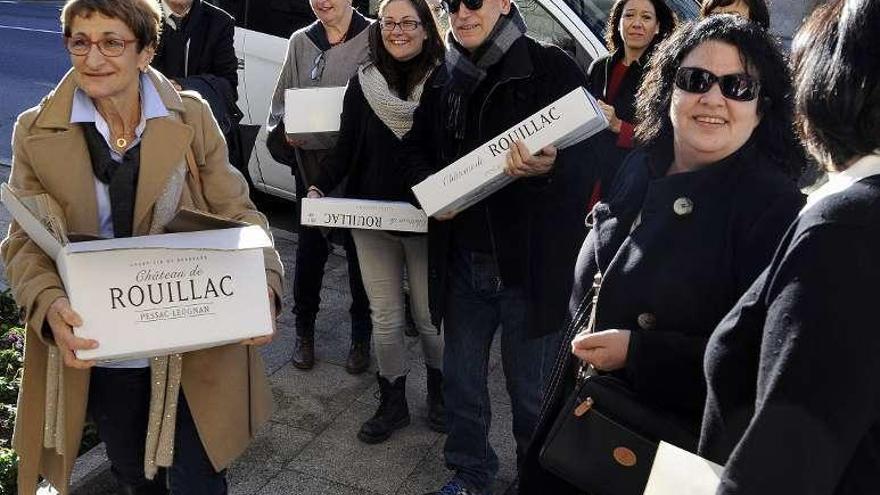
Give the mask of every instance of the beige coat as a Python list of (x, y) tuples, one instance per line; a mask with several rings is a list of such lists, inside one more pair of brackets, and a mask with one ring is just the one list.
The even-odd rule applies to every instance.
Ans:
[[(66, 368), (64, 379), (64, 456), (41, 446), (45, 412), (47, 346), (51, 344), (50, 332), (42, 332), (47, 307), (65, 291), (52, 261), (14, 222), (2, 246), (2, 256), (17, 303), (25, 309), (27, 332), (24, 369), (13, 445), (20, 457), (19, 494), (33, 495), (39, 474), (48, 479), (62, 494), (66, 494), (85, 419), (90, 372)], [(225, 143), (206, 102), (196, 97), (179, 95), (162, 75), (151, 69), (150, 74), (167, 109), (182, 118), (167, 117), (148, 120), (142, 139), (141, 162), (134, 213), (133, 232), (142, 236), (149, 231), (156, 203), (173, 176), (182, 177), (186, 169), (185, 150), (191, 147), (197, 164), (204, 197), (212, 213), (265, 226), (267, 222), (249, 199), (245, 179), (229, 165)], [(10, 183), (23, 196), (48, 192), (63, 209), (69, 231), (98, 235), (99, 228), (94, 176), (81, 126), (69, 123), (76, 82), (72, 70), (38, 106), (26, 111), (19, 116), (13, 136), (13, 161)], [(259, 351), (251, 346), (229, 345), (184, 354), (181, 383), (196, 425), (211, 462), (217, 470), (227, 467), (246, 447), (257, 429), (271, 414), (271, 395)], [(277, 294), (282, 294), (283, 271), (278, 253), (271, 249), (266, 250), (267, 281)], [(178, 207), (195, 207), (189, 187), (182, 187)], [(186, 176), (187, 184), (192, 184), (191, 176)]]

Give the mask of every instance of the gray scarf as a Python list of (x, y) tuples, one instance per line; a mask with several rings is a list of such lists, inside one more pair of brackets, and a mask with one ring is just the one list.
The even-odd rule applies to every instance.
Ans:
[(510, 48), (527, 30), (526, 24), (515, 3), (511, 2), (510, 13), (500, 16), (492, 31), (482, 44), (470, 55), (454, 38), (451, 29), (446, 39), (448, 47), (445, 62), (451, 81), (447, 98), (448, 112), (447, 129), (453, 132), (455, 138), (461, 140), (464, 136), (467, 114), (464, 106), (470, 96), (485, 78), (488, 69), (500, 61)]
[(381, 73), (376, 65), (372, 63), (367, 63), (358, 68), (359, 81), (366, 100), (379, 119), (400, 139), (411, 129), (413, 122), (413, 115), (418, 106), (425, 82), (432, 72), (428, 70), (424, 77), (413, 88), (408, 99), (401, 99), (390, 89), (386, 79)]

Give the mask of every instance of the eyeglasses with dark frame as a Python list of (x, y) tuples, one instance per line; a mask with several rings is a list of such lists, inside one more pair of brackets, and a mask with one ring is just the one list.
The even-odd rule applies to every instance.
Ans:
[(398, 27), (405, 32), (415, 31), (418, 27), (422, 25), (420, 21), (408, 19), (397, 22), (383, 18), (379, 20), (380, 26), (383, 31), (393, 32)]
[(310, 72), (309, 78), (313, 81), (319, 81), (323, 74), (326, 63), (325, 56), (325, 52), (321, 51), (315, 58), (313, 62), (313, 66)]
[(105, 38), (95, 41), (93, 41), (87, 37), (83, 36), (65, 36), (65, 47), (70, 54), (76, 56), (86, 56), (91, 50), (93, 45), (97, 45), (99, 52), (106, 57), (118, 57), (122, 55), (129, 44), (138, 41), (137, 39)]
[(680, 89), (689, 93), (704, 94), (711, 90), (712, 86), (717, 82), (723, 96), (729, 99), (742, 102), (751, 101), (757, 98), (760, 90), (760, 82), (754, 77), (748, 74), (741, 73), (718, 76), (707, 70), (695, 67), (679, 67), (675, 77), (675, 85)]
[(459, 10), (462, 3), (470, 10), (473, 11), (479, 10), (483, 4), (483, 0), (443, 0), (442, 4), (447, 13), (452, 14), (456, 14)]

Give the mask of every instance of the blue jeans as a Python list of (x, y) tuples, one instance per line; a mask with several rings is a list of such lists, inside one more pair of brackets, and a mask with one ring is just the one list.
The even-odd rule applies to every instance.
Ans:
[(448, 435), (445, 446), (446, 467), (455, 471), (455, 478), (467, 487), (483, 492), (488, 492), (498, 470), (498, 457), (489, 442), (491, 410), (487, 379), (490, 349), (496, 330), (501, 326), (501, 344), (502, 364), (513, 413), (513, 429), (518, 462), (526, 451), (538, 418), (545, 379), (548, 374), (556, 348), (557, 334), (539, 338), (528, 338), (525, 325), (527, 301), (522, 287), (504, 287), (493, 256), (454, 248), (452, 255), (445, 313), (444, 394), (447, 409)]
[(88, 405), (89, 414), (95, 423), (101, 440), (105, 443), (113, 474), (119, 483), (139, 489), (141, 493), (164, 493), (167, 485), (172, 495), (200, 494), (209, 495), (227, 495), (226, 471), (215, 472), (201, 441), (182, 390), (179, 395), (175, 431), (173, 464), (167, 471), (167, 481), (161, 469), (154, 480), (146, 480), (144, 472), (144, 455), (150, 397), (150, 368), (104, 368), (96, 367), (91, 370)]

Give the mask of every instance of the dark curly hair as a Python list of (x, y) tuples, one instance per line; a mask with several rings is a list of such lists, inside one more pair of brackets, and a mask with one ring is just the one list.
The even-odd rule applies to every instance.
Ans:
[(880, 2), (873, 0), (835, 0), (815, 11), (794, 38), (792, 59), (794, 71), (796, 126), (809, 152), (823, 165), (830, 165), (839, 170), (846, 168), (851, 160), (880, 150), (880, 36), (877, 31), (880, 21)]
[(732, 45), (738, 49), (746, 71), (758, 77), (761, 86), (757, 110), (761, 117), (760, 123), (753, 133), (757, 145), (781, 169), (793, 178), (798, 177), (803, 170), (806, 160), (804, 151), (795, 134), (793, 123), (793, 101), (791, 76), (777, 41), (757, 24), (734, 15), (714, 15), (700, 21), (684, 24), (667, 40), (657, 47), (649, 63), (649, 67), (637, 94), (637, 118), (636, 137), (640, 145), (651, 146), (671, 143), (674, 132), (669, 114), (674, 86), (674, 78), (682, 62), (695, 48), (708, 41), (716, 41)]
[[(624, 42), (619, 30), (619, 25), (625, 6), (631, 0), (616, 0), (610, 11), (606, 26), (605, 39), (608, 50), (613, 53), (624, 47)], [(653, 39), (646, 52), (650, 52), (652, 48), (665, 39), (674, 31), (677, 24), (677, 16), (663, 0), (648, 0), (653, 4), (659, 25), (659, 32)]]
[[(770, 21), (770, 14), (765, 0), (742, 0), (749, 9), (749, 19), (753, 22), (757, 23), (765, 29), (769, 29)], [(730, 6), (738, 0), (703, 0), (701, 7), (701, 16), (706, 17), (712, 14), (715, 9)]]

